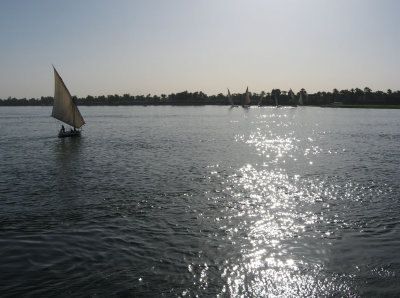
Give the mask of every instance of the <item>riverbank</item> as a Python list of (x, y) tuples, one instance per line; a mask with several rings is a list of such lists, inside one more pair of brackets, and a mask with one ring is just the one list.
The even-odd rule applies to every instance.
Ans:
[(323, 105), (319, 107), (336, 108), (359, 108), (378, 109), (400, 109), (400, 105), (349, 105), (342, 104), (338, 105)]

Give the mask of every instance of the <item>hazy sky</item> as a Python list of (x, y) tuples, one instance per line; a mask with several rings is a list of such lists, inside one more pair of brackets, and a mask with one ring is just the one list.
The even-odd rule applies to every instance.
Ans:
[(133, 95), (167, 94), (185, 91), (202, 91), (209, 95), (227, 92), (227, 86), (233, 93), (244, 92), (248, 85), (251, 92), (269, 91), (274, 88), (299, 90), (304, 87), (308, 92), (325, 91), (369, 87), (373, 90), (400, 90), (400, 1), (394, 0), (149, 0), (0, 0), (0, 98), (14, 97), (27, 98), (53, 95), (54, 79), (51, 64), (56, 67), (72, 94), (78, 96), (120, 94), (129, 93)]

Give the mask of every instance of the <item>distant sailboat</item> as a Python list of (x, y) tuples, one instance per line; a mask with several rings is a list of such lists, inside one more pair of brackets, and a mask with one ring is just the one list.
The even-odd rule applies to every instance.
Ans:
[(231, 107), (238, 107), (238, 105), (235, 105), (231, 96), (229, 89), (228, 90), (228, 98), (231, 105)]
[(262, 100), (265, 94), (265, 93), (263, 90), (262, 92), (259, 99), (258, 104), (258, 106), (261, 106), (262, 104)]
[(299, 101), (299, 105), (303, 105), (303, 101), (302, 92), (300, 92), (299, 99), (298, 103)]
[(297, 107), (296, 98), (294, 93), (291, 88), (289, 91), (289, 94), (292, 102), (292, 106), (295, 107)]
[(276, 107), (280, 107), (278, 103), (278, 97), (275, 93), (274, 97), (275, 99), (275, 105)]
[(59, 138), (65, 137), (80, 136), (80, 132), (79, 128), (85, 124), (84, 120), (70, 93), (64, 83), (62, 79), (56, 70), (53, 65), (55, 81), (54, 102), (51, 116), (73, 127), (69, 130), (65, 130), (63, 124), (58, 136)]
[(248, 90), (248, 86), (246, 90), (244, 104), (241, 106), (244, 108), (249, 108), (250, 106), (250, 99)]

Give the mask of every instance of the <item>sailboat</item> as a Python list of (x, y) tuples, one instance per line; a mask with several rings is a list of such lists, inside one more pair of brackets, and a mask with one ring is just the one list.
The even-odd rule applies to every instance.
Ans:
[(302, 92), (300, 92), (299, 99), (299, 105), (303, 105), (303, 101)]
[(57, 71), (53, 65), (55, 82), (54, 97), (54, 102), (51, 116), (71, 126), (71, 130), (65, 130), (65, 129), (63, 124), (58, 136), (59, 138), (67, 137), (80, 136), (81, 132), (79, 129), (85, 124), (85, 122), (82, 116), (71, 95)]
[(277, 108), (281, 106), (278, 104), (278, 97), (275, 93), (274, 95), (275, 101), (275, 105)]
[(235, 105), (231, 96), (229, 89), (228, 90), (228, 98), (231, 105), (231, 108), (236, 107), (238, 107), (238, 105)]
[(297, 107), (295, 94), (294, 93), (291, 88), (289, 91), (289, 93), (292, 103), (291, 107), (292, 106), (293, 107)]
[(250, 99), (248, 90), (248, 86), (246, 90), (244, 104), (241, 106), (244, 108), (249, 108), (250, 106)]
[(262, 104), (262, 100), (265, 94), (265, 93), (263, 90), (262, 92), (259, 99), (258, 104), (258, 106), (261, 106)]

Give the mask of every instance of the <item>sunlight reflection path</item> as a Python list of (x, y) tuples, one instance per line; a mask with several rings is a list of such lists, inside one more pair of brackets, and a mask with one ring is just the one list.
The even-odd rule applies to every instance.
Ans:
[[(218, 220), (222, 230), (226, 231), (226, 238), (236, 247), (240, 248), (240, 258), (236, 255), (229, 256), (222, 269), (222, 278), (226, 279), (228, 291), (232, 296), (301, 296), (324, 295), (336, 292), (350, 293), (349, 285), (343, 277), (326, 273), (324, 262), (329, 254), (331, 243), (329, 235), (334, 233), (338, 226), (346, 224), (335, 217), (335, 226), (330, 227), (334, 230), (321, 232), (318, 227), (332, 220), (324, 214), (323, 209), (328, 207), (323, 203), (326, 199), (333, 200), (343, 196), (335, 185), (312, 177), (304, 177), (299, 173), (288, 173), (286, 161), (297, 163), (301, 159), (302, 164), (311, 165), (315, 156), (321, 153), (322, 149), (315, 145), (313, 134), (304, 139), (299, 138), (293, 123), (287, 119), (285, 114), (260, 115), (251, 132), (238, 134), (234, 137), (236, 142), (248, 145), (249, 150), (255, 150), (262, 159), (262, 164), (251, 162), (236, 170), (236, 173), (228, 177), (217, 177), (224, 181), (221, 196), (214, 199), (231, 198), (224, 211), (224, 217)], [(212, 171), (212, 175), (220, 176), (218, 171)]]
[(336, 162), (344, 155), (345, 149), (333, 143), (334, 147), (326, 146), (325, 132), (317, 129), (317, 124), (302, 125), (301, 121), (293, 121), (284, 109), (278, 113), (269, 111), (255, 118), (232, 123), (237, 131), (233, 138), (240, 149), (239, 159), (234, 162), (228, 172), (225, 166), (209, 165), (209, 180), (213, 182), (219, 181), (219, 188), (206, 194), (211, 212), (202, 214), (203, 222), (214, 222), (219, 231), (212, 236), (225, 243), (225, 247), (216, 246), (218, 257), (207, 265), (200, 265), (197, 271), (203, 287), (207, 288), (207, 277), (218, 272), (223, 286), (220, 296), (269, 297), (347, 296), (356, 295), (357, 291), (359, 266), (349, 264), (346, 273), (337, 269), (335, 254), (340, 246), (340, 239), (349, 233), (356, 234), (363, 233), (363, 223), (350, 220), (361, 216), (351, 216), (360, 212), (360, 206), (366, 208), (376, 199), (390, 193), (391, 189), (377, 188), (373, 180), (362, 184), (349, 177), (336, 176), (326, 170), (330, 162)]

